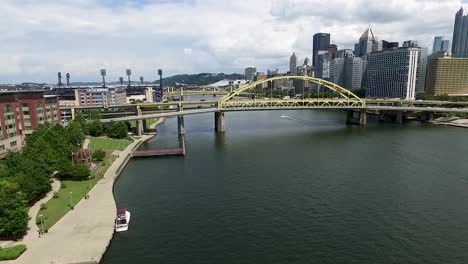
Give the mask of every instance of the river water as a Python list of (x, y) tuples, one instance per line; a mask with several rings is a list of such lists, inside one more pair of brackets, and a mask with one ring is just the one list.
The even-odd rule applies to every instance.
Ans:
[[(413, 122), (402, 125), (372, 122), (367, 127), (345, 126), (345, 114), (340, 112), (300, 111), (271, 111), (226, 113), (226, 134), (220, 135), (215, 134), (213, 113), (185, 117), (187, 156), (181, 157), (136, 159), (130, 162), (116, 183), (114, 191), (118, 207), (128, 208), (132, 215), (129, 232), (116, 234), (101, 263), (108, 264), (149, 263), (214, 263), (468, 263), (468, 130)], [(158, 129), (159, 135), (141, 148), (178, 147), (176, 119), (168, 119)]]

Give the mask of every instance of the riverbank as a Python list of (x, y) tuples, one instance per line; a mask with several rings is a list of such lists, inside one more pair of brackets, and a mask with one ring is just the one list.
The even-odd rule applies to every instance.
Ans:
[[(154, 137), (156, 133), (144, 135), (135, 139), (125, 150), (119, 152), (117, 158), (105, 173), (103, 177), (94, 187), (89, 193), (90, 199), (82, 199), (75, 207), (73, 211), (71, 211), (53, 226), (49, 229), (48, 233), (41, 237), (36, 237), (34, 244), (28, 245), (28, 249), (21, 257), (14, 261), (1, 262), (4, 263), (19, 264), (23, 264), (35, 263), (39, 264), (62, 263), (60, 264), (85, 262), (88, 263), (99, 263), (109, 244), (113, 236), (114, 230), (114, 223), (116, 212), (116, 205), (113, 194), (113, 186), (115, 181), (131, 157), (131, 153), (139, 147), (144, 142)], [(162, 123), (165, 119), (159, 119), (156, 123), (152, 124), (153, 128)]]
[(455, 126), (457, 127), (468, 128), (468, 119), (465, 119), (457, 117), (440, 117), (430, 122), (432, 123), (442, 125)]

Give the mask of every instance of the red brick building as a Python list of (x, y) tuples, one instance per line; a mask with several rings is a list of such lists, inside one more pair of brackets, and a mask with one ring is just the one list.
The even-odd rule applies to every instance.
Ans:
[(60, 123), (60, 113), (59, 104), (56, 96), (52, 96), (44, 95), (44, 91), (22, 91), (18, 92), (0, 92), (0, 157), (7, 153), (8, 150), (18, 151), (23, 145), (25, 136), (29, 135), (41, 124), (46, 122), (53, 123)]

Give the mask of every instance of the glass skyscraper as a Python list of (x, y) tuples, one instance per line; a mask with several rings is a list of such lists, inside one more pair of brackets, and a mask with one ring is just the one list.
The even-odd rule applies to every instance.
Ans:
[(455, 57), (468, 57), (468, 15), (464, 15), (464, 11), (462, 7), (456, 14), (455, 18), (453, 38), (452, 45), (452, 55)]

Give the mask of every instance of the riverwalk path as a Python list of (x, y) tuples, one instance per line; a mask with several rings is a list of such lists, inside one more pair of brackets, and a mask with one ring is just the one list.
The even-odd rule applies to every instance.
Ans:
[[(89, 193), (90, 199), (82, 199), (75, 207), (53, 226), (48, 231), (48, 233), (40, 237), (37, 234), (35, 238), (25, 242), (28, 248), (26, 252), (16, 260), (1, 262), (11, 264), (59, 264), (82, 263), (99, 263), (111, 240), (114, 232), (114, 224), (116, 213), (116, 205), (113, 194), (113, 185), (119, 174), (130, 158), (132, 153), (139, 145), (155, 136), (155, 134), (148, 134), (136, 139), (124, 150), (120, 152), (117, 158), (105, 173), (103, 177), (93, 188)], [(151, 126), (155, 127), (164, 121), (161, 119)]]

